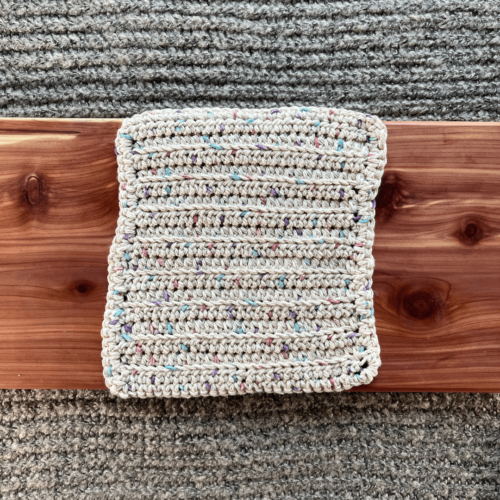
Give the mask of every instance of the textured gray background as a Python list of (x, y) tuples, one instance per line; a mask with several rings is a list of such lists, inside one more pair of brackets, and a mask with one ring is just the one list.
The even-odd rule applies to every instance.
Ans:
[(269, 2), (222, 0), (201, 2), (196, 0), (144, 1), (74, 0), (70, 2), (39, 1), (5, 2), (0, 17), (0, 108), (3, 115), (92, 117), (123, 116), (154, 107), (209, 105), (254, 107), (258, 106), (313, 103), (367, 110), (385, 119), (497, 120), (499, 116), (499, 89), (500, 1), (470, 1), (416, 0), (355, 2)]
[[(165, 106), (263, 106), (293, 104), (326, 104), (368, 111), (386, 119), (499, 120), (499, 25), (500, 1), (398, 1), (344, 2), (168, 1), (75, 1), (67, 2), (3, 2), (0, 17), (0, 114), (4, 116), (111, 117)], [(0, 499), (326, 499), (500, 499), (500, 398), (496, 395), (355, 394), (300, 396), (250, 396), (221, 399), (178, 401), (119, 401), (104, 392), (0, 392)]]

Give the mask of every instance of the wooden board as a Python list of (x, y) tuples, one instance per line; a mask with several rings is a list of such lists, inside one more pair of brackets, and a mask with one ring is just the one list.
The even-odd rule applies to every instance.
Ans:
[[(500, 123), (387, 123), (389, 159), (378, 199), (375, 249), (376, 269), (374, 286), (377, 329), (381, 344), (383, 365), (375, 381), (361, 390), (376, 391), (463, 391), (500, 392)], [(100, 355), (100, 330), (107, 286), (107, 254), (115, 228), (118, 211), (114, 136), (122, 120), (67, 120), (1, 119), (0, 126), (0, 388), (104, 388)]]

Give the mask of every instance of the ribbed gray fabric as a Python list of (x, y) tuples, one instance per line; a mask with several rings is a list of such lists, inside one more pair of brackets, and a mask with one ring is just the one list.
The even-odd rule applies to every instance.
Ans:
[(353, 393), (292, 396), (254, 395), (184, 400), (119, 400), (104, 392), (6, 392), (1, 393), (0, 418), (0, 498), (5, 499), (193, 499), (233, 500), (238, 499), (443, 499), (498, 499), (500, 491), (500, 397), (488, 395), (357, 394)]
[[(248, 107), (292, 105), (331, 105), (374, 113), (384, 119), (499, 120), (499, 74), (499, 1), (443, 1), (299, 2), (213, 1), (76, 1), (68, 2), (3, 2), (0, 20), (0, 116), (124, 117), (148, 109), (207, 105)], [(251, 396), (192, 400), (120, 401), (103, 392), (0, 391), (0, 499), (9, 499), (337, 499), (500, 499), (500, 399), (498, 395), (330, 394), (306, 396)]]
[(333, 2), (275, 1), (142, 1), (76, 0), (71, 2), (39, 1), (4, 2), (0, 19), (0, 113), (5, 116), (124, 117), (149, 109), (186, 106), (223, 106), (260, 107), (284, 105), (330, 105), (373, 113), (385, 119), (474, 120), (498, 120), (500, 95), (499, 89), (500, 1), (421, 0)]

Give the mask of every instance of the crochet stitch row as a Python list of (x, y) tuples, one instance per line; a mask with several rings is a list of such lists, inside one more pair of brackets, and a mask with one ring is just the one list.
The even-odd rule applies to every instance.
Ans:
[(173, 109), (142, 113), (124, 121), (115, 141), (118, 164), (120, 215), (109, 258), (109, 288), (102, 331), (104, 378), (111, 392), (122, 397), (180, 397), (234, 395), (257, 392), (287, 393), (340, 391), (371, 382), (380, 364), (380, 351), (375, 329), (372, 286), (375, 201), (386, 161), (386, 128), (377, 117), (341, 109), (292, 107), (275, 109)]

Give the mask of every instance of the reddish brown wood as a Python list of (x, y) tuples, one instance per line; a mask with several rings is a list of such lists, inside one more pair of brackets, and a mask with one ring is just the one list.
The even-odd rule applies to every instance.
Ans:
[[(374, 382), (361, 390), (376, 391), (461, 391), (500, 392), (500, 183), (500, 124), (389, 122), (389, 159), (378, 199), (375, 250), (376, 267), (375, 280), (377, 330), (381, 341), (383, 366)], [(107, 255), (115, 228), (118, 211), (114, 138), (121, 120), (47, 120), (1, 119), (0, 124), (0, 382), (1, 388), (104, 388), (100, 356), (100, 331), (107, 285)]]
[(38, 120), (0, 119), (0, 235), (0, 388), (104, 388), (100, 359), (100, 328), (105, 300), (107, 273), (106, 257), (115, 227), (118, 211), (115, 155), (113, 141), (121, 121)]
[(41, 188), (41, 184), (37, 176), (35, 175), (29, 177), (26, 186), (26, 191), (29, 202), (33, 205), (37, 205), (40, 200)]

